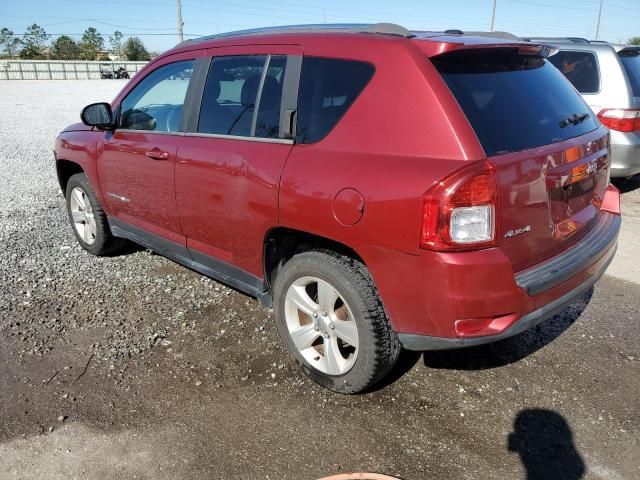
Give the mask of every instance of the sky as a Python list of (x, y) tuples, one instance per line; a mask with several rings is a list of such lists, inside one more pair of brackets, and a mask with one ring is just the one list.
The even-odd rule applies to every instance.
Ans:
[[(415, 30), (441, 30), (450, 28), (486, 31), (490, 29), (493, 0), (397, 0), (392, 2), (377, 0), (182, 0), (182, 13), (186, 38), (248, 28), (293, 24), (324, 23), (362, 23), (393, 22)], [(106, 40), (116, 29), (128, 36), (139, 35), (149, 50), (159, 52), (169, 49), (178, 43), (175, 0), (0, 0), (0, 28), (7, 27), (17, 34), (23, 33), (30, 24), (37, 23), (52, 34), (69, 34), (78, 40), (86, 27), (95, 26)], [(574, 36), (595, 38), (598, 13), (601, 0), (496, 0), (496, 30), (508, 31), (521, 36)], [(599, 39), (621, 42), (632, 36), (640, 36), (640, 0), (602, 0), (603, 6)]]

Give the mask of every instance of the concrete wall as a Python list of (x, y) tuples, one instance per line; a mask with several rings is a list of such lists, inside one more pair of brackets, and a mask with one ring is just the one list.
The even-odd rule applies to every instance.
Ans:
[(131, 77), (144, 66), (147, 62), (119, 62), (79, 61), (37, 60), (9, 60), (5, 59), (0, 61), (0, 80), (57, 80), (100, 79), (100, 68), (114, 70), (124, 65)]

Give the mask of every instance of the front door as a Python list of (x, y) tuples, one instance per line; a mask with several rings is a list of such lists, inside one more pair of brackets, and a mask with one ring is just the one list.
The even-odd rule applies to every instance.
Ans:
[(193, 258), (202, 263), (209, 263), (217, 269), (229, 264), (257, 277), (262, 277), (262, 246), (267, 231), (278, 223), (278, 192), (280, 175), (293, 144), (287, 132), (297, 100), (297, 85), (301, 55), (299, 46), (267, 46), (222, 48), (206, 53), (213, 55), (204, 87), (199, 117), (185, 137), (179, 148), (176, 170), (176, 199), (188, 248)]
[(138, 82), (115, 108), (119, 112), (117, 128), (112, 132), (106, 132), (102, 143), (98, 145), (98, 175), (108, 210), (112, 217), (184, 245), (185, 241), (181, 232), (175, 199), (174, 179), (177, 149), (183, 137), (181, 125), (183, 106), (195, 63), (195, 59), (185, 58), (174, 59), (168, 58), (166, 63), (154, 69)]

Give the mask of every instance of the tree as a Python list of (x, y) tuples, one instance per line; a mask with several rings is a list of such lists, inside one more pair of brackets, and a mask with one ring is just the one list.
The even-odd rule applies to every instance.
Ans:
[(28, 27), (22, 40), (23, 48), (20, 53), (20, 58), (31, 59), (41, 59), (45, 58), (45, 51), (47, 42), (50, 37), (43, 28), (34, 23), (29, 27)]
[(5, 55), (11, 58), (15, 56), (19, 52), (22, 41), (19, 38), (15, 37), (13, 32), (7, 28), (2, 28), (0, 31), (0, 50), (1, 54)]
[(113, 35), (109, 37), (109, 41), (111, 48), (111, 53), (119, 59), (122, 59), (123, 55), (123, 35), (120, 31), (115, 31)]
[(104, 48), (104, 40), (97, 30), (92, 27), (88, 27), (85, 31), (79, 43), (82, 58), (86, 60), (96, 60), (99, 54)]
[(636, 45), (640, 45), (640, 36), (637, 36), (630, 38), (628, 41), (629, 44)]
[(52, 44), (51, 50), (52, 58), (62, 60), (74, 60), (80, 58), (80, 48), (74, 40), (68, 36), (62, 35), (55, 40)]
[(137, 37), (129, 37), (125, 42), (123, 48), (125, 55), (127, 60), (132, 61), (146, 61), (150, 60), (150, 56), (144, 45), (141, 40)]

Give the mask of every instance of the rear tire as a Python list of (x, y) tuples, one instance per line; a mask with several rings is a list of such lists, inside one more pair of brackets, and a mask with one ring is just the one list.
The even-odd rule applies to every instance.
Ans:
[(68, 216), (74, 233), (79, 243), (83, 249), (96, 256), (110, 256), (125, 251), (129, 244), (127, 240), (115, 237), (111, 233), (107, 218), (85, 173), (79, 173), (71, 176), (67, 183), (66, 190), (66, 204)]
[(284, 265), (278, 274), (274, 283), (274, 314), (278, 330), (284, 345), (304, 373), (318, 384), (338, 393), (353, 394), (370, 389), (390, 372), (396, 363), (401, 351), (401, 346), (388, 320), (376, 288), (366, 267), (358, 260), (327, 250), (318, 250), (297, 254)]

